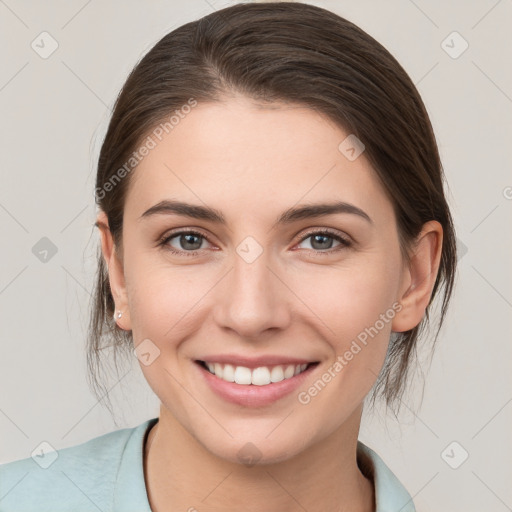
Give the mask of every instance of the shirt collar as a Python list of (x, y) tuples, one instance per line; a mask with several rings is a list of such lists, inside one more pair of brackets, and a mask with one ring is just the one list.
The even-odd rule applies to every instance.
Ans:
[(134, 428), (132, 434), (129, 438), (125, 446), (121, 459), (116, 478), (113, 505), (113, 512), (124, 512), (133, 510), (139, 512), (152, 512), (149, 504), (145, 482), (143, 462), (143, 450), (146, 437), (152, 427), (158, 422), (158, 418), (152, 418)]
[(377, 453), (360, 441), (358, 441), (357, 448), (357, 454), (358, 464), (361, 470), (365, 475), (373, 480), (375, 492), (375, 500), (376, 512), (415, 512), (415, 508), (411, 496), (395, 475), (384, 462)]

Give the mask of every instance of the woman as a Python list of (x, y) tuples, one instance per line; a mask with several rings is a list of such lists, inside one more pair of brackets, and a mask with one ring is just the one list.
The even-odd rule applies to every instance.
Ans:
[(180, 27), (161, 39), (131, 72), (117, 100), (99, 158), (96, 186), (101, 251), (88, 354), (94, 385), (102, 348), (135, 351), (145, 378), (161, 402), (160, 415), (132, 429), (118, 430), (52, 455), (44, 453), (0, 467), (0, 510), (117, 510), (158, 511), (291, 510), (415, 511), (411, 496), (376, 453), (357, 440), (365, 398), (381, 396), (396, 410), (407, 379), (409, 363), (434, 298), (442, 292), (441, 326), (454, 283), (456, 255), (454, 228), (443, 190), (443, 172), (428, 115), (414, 85), (399, 64), (379, 43), (353, 24), (328, 11), (311, 5), (288, 2), (235, 5)]

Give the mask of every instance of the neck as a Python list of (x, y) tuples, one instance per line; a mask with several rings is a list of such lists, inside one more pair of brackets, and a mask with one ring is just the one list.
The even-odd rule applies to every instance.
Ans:
[(182, 427), (165, 407), (161, 406), (159, 421), (150, 431), (144, 449), (144, 471), (149, 501), (153, 512), (169, 512), (203, 510), (214, 512), (225, 512), (237, 509), (253, 512), (264, 510), (268, 512), (293, 512), (298, 511), (319, 512), (327, 510), (343, 512), (375, 512), (374, 483), (363, 476), (357, 464), (356, 454), (359, 425), (362, 409), (362, 405), (340, 429), (318, 443), (305, 449), (296, 456), (278, 463), (248, 466), (225, 460), (212, 454)]

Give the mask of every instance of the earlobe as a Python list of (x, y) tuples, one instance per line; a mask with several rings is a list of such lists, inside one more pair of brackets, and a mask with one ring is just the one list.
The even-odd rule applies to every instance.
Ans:
[(436, 221), (428, 221), (423, 227), (416, 240), (410, 259), (409, 265), (405, 268), (398, 300), (403, 308), (393, 317), (392, 330), (396, 332), (404, 332), (412, 329), (418, 325), (424, 317), (426, 309), (430, 301), (432, 293), (437, 277), (442, 253), (443, 231), (441, 224)]
[[(110, 288), (115, 304), (115, 316), (114, 320), (121, 329), (126, 330), (131, 329), (123, 266), (118, 254), (111, 232), (109, 228), (108, 219), (104, 211), (99, 211), (97, 218), (97, 225), (100, 231), (102, 253), (108, 272)], [(118, 315), (121, 311), (121, 316)]]

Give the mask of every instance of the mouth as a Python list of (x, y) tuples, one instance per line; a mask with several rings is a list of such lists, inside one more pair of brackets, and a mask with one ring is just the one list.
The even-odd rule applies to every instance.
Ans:
[(318, 365), (318, 361), (300, 364), (289, 364), (265, 366), (260, 366), (252, 369), (244, 366), (198, 360), (194, 361), (203, 369), (219, 379), (229, 383), (235, 383), (244, 386), (267, 386), (291, 379), (296, 376), (301, 374), (307, 372)]

